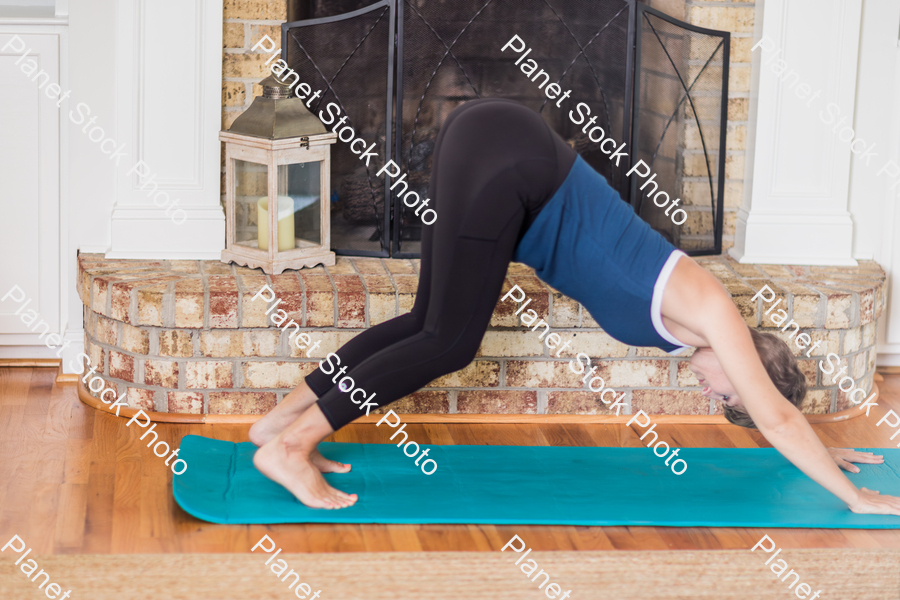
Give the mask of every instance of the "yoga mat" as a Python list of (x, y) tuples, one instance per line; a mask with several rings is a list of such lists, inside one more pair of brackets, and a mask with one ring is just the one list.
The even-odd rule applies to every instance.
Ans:
[[(325, 457), (353, 465), (351, 473), (324, 475), (329, 484), (360, 497), (353, 507), (333, 510), (306, 508), (281, 486), (265, 478), (251, 463), (256, 446), (189, 435), (183, 438), (179, 456), (190, 466), (184, 474), (173, 476), (174, 498), (185, 511), (200, 519), (225, 524), (314, 523), (463, 523), (496, 524), (705, 526), (712, 527), (792, 527), (900, 529), (900, 516), (852, 514), (845, 504), (800, 472), (774, 449), (682, 448), (679, 456), (689, 464), (685, 474), (675, 475), (650, 448), (448, 445), (427, 445), (438, 466), (436, 473), (426, 476), (399, 447), (389, 444), (321, 443), (319, 449)], [(862, 449), (885, 455), (884, 465), (860, 465), (861, 473), (847, 475), (856, 486), (877, 490), (884, 494), (900, 496), (900, 449)]]

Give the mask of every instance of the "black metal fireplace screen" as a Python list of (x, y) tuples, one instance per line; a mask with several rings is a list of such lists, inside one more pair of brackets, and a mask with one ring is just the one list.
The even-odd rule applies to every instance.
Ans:
[[(690, 255), (721, 253), (724, 201), (729, 33), (694, 27), (636, 0), (383, 0), (358, 8), (365, 0), (299, 0), (288, 13), (297, 19), (282, 25), (282, 58), (312, 89), (324, 92), (308, 105), (317, 114), (334, 102), (357, 134), (374, 145), (380, 161), (367, 167), (346, 143), (333, 145), (331, 235), (334, 252), (347, 255), (418, 257), (423, 220), (391, 194), (389, 179), (376, 173), (389, 159), (400, 165), (410, 189), (426, 198), (434, 141), (449, 112), (468, 100), (483, 97), (511, 97), (534, 109), (612, 185), (640, 217)], [(533, 50), (529, 54), (571, 97), (552, 101), (514, 63), (517, 56), (500, 48), (516, 34)], [(617, 167), (569, 116), (579, 102), (589, 106), (595, 123), (625, 146), (628, 157)], [(654, 186), (628, 171), (641, 160), (656, 174), (655, 184), (682, 207), (687, 217), (678, 225), (653, 200)], [(684, 11), (683, 0), (665, 0), (666, 12)]]

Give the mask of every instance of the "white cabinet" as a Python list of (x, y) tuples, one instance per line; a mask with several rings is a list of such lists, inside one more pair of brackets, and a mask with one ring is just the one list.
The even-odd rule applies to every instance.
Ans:
[[(62, 34), (53, 27), (46, 31), (39, 27), (4, 25), (0, 20), (0, 299), (0, 332), (0, 357), (10, 353), (10, 346), (24, 346), (42, 343), (32, 330), (45, 331), (38, 320), (26, 325), (21, 317), (30, 318), (32, 308), (53, 333), (61, 333), (60, 268), (61, 226), (60, 219), (60, 135), (61, 109), (57, 107), (58, 98), (51, 98), (43, 91), (51, 84), (60, 84), (60, 51)], [(36, 357), (48, 355), (48, 349), (44, 348), (23, 354)], [(31, 300), (23, 309), (26, 298)]]

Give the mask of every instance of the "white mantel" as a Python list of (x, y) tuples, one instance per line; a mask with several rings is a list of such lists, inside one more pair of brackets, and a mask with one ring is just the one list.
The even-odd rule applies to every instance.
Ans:
[(115, 171), (115, 201), (111, 218), (109, 258), (217, 258), (224, 245), (225, 223), (220, 201), (220, 148), (222, 60), (222, 0), (116, 0), (115, 55), (116, 142), (125, 143), (128, 156)]
[[(759, 42), (753, 53), (748, 145), (743, 204), (738, 214), (734, 246), (729, 253), (742, 263), (853, 265), (853, 224), (848, 202), (852, 152), (833, 130), (835, 109), (826, 110), (830, 103), (839, 107), (839, 116), (847, 115), (847, 125), (853, 127), (862, 0), (760, 0), (757, 4), (754, 41)], [(797, 94), (800, 85), (807, 85), (802, 98)]]
[[(882, 170), (889, 161), (900, 165), (900, 43), (898, 37), (900, 2), (892, 0), (757, 0), (754, 40), (774, 39), (774, 51), (754, 50), (743, 205), (739, 212), (732, 256), (744, 263), (776, 263), (852, 265), (858, 260), (876, 260), (888, 273), (888, 310), (879, 325), (879, 365), (900, 365), (900, 319), (896, 300), (900, 295), (900, 278), (894, 273), (900, 265), (900, 211), (895, 208), (900, 194), (900, 166), (895, 176)], [(846, 115), (859, 147), (871, 147), (876, 157), (853, 154), (845, 141), (820, 116), (830, 102), (839, 107), (839, 117)], [(823, 94), (811, 108), (771, 69), (778, 57), (800, 76), (798, 81)]]

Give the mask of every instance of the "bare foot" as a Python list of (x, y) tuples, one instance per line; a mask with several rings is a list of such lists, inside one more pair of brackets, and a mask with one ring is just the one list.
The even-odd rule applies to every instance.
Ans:
[[(333, 465), (340, 465), (348, 470), (350, 466), (325, 459), (315, 450), (311, 453), (302, 449), (292, 450), (280, 439), (275, 439), (258, 449), (254, 455), (253, 462), (257, 469), (268, 478), (282, 485), (296, 497), (304, 505), (314, 508), (341, 508), (353, 505), (358, 499), (357, 494), (347, 494), (330, 486), (323, 477), (320, 468), (329, 468)], [(321, 460), (321, 467), (313, 464)]]
[(326, 458), (315, 448), (310, 455), (311, 463), (322, 473), (345, 473), (351, 471), (351, 465), (331, 460)]
[(262, 418), (252, 425), (249, 432), (249, 439), (255, 445), (260, 447), (272, 440), (301, 416), (310, 405), (317, 399), (314, 393), (303, 383), (290, 393), (277, 405)]

